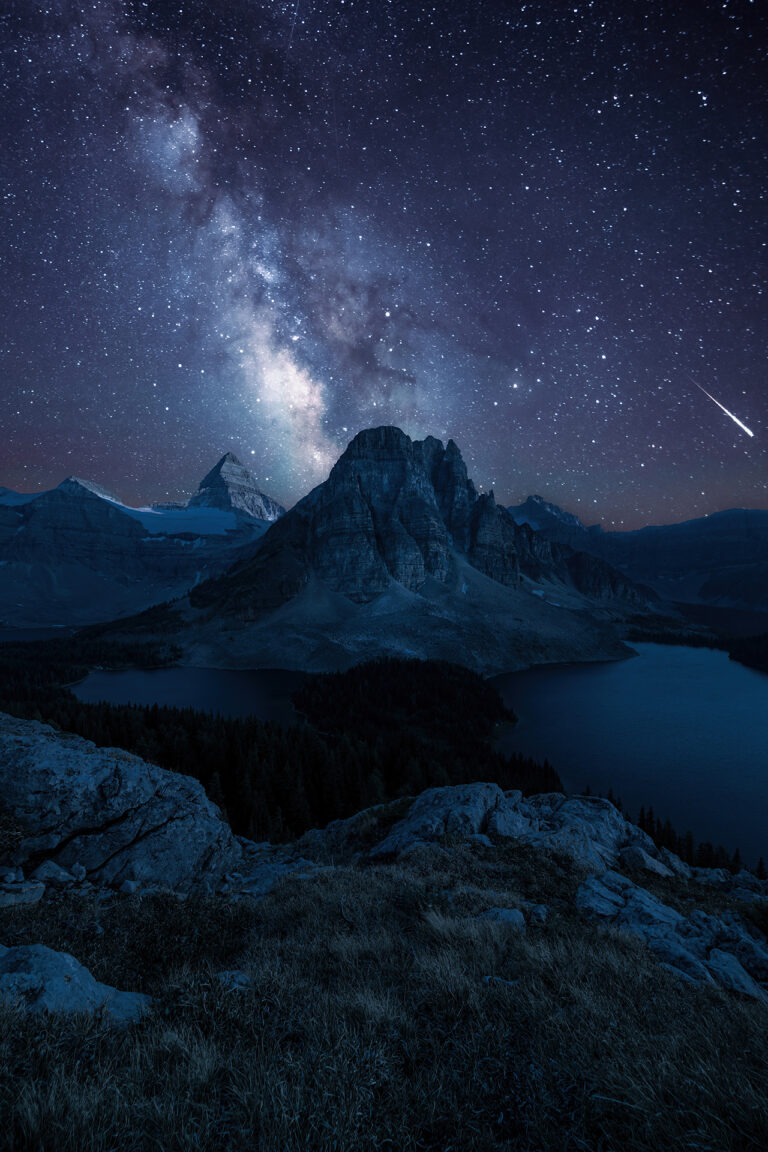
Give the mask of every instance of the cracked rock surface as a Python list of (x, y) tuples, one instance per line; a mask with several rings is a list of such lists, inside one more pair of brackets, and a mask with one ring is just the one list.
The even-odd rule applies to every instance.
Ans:
[(216, 890), (224, 874), (238, 868), (243, 852), (217, 808), (207, 797), (201, 785), (193, 778), (156, 767), (125, 751), (113, 748), (102, 749), (78, 737), (58, 732), (48, 725), (1, 715), (0, 720), (0, 794), (6, 807), (28, 832), (14, 854), (13, 864), (29, 872), (48, 860), (68, 871), (80, 866), (92, 882), (118, 887), (126, 881), (160, 885), (182, 891), (194, 889)]

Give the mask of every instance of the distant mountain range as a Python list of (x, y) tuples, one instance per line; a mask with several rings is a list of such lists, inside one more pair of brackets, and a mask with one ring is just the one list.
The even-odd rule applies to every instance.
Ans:
[(189, 501), (129, 508), (100, 486), (71, 477), (51, 491), (28, 496), (0, 488), (0, 596), (2, 623), (21, 626), (73, 625), (121, 619), (120, 630), (131, 631), (133, 615), (160, 603), (187, 662), (214, 666), (330, 669), (384, 653), (451, 659), (491, 673), (538, 662), (612, 658), (627, 652), (621, 640), (630, 617), (667, 612), (661, 599), (768, 608), (768, 512), (732, 511), (683, 524), (625, 532), (604, 532), (536, 496), (509, 510), (475, 489), (456, 443), (429, 438), (416, 442), (393, 426), (359, 432), (322, 483), (288, 512), (260, 490), (254, 476), (230, 452), (221, 458)]
[(609, 563), (634, 581), (650, 586), (661, 597), (671, 601), (764, 611), (768, 610), (768, 511), (733, 509), (677, 524), (651, 527), (633, 531), (604, 531), (599, 526), (587, 527), (576, 517), (536, 495), (509, 510), (517, 524), (529, 526), (553, 543), (561, 543)]
[(230, 452), (208, 474), (189, 503), (157, 504), (136, 509), (124, 505), (101, 486), (71, 476), (54, 489), (38, 494), (22, 494), (0, 487), (0, 622), (9, 625), (76, 625), (122, 616), (183, 594), (196, 583), (228, 568), (236, 559), (249, 554), (256, 541), (285, 509), (260, 491), (255, 479)]

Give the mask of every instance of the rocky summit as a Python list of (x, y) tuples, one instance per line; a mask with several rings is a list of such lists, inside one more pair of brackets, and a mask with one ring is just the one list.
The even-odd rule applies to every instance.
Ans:
[(507, 670), (534, 662), (614, 658), (626, 653), (612, 624), (634, 612), (647, 610), (653, 596), (601, 561), (550, 542), (526, 525), (519, 526), (491, 493), (479, 493), (470, 478), (458, 447), (431, 437), (416, 442), (395, 426), (362, 431), (352, 441), (324, 481), (268, 529), (250, 558), (234, 565), (226, 575), (197, 585), (190, 595), (185, 628), (177, 637), (189, 660), (220, 666), (334, 669), (383, 653), (455, 660), (487, 672)]
[(232, 452), (227, 452), (202, 481), (197, 492), (192, 496), (188, 503), (189, 508), (202, 507), (217, 508), (224, 511), (234, 511), (262, 521), (273, 522), (285, 513), (283, 506), (261, 491), (255, 477)]
[(458, 558), (464, 558), (473, 568), (501, 585), (519, 587), (523, 575), (535, 580), (545, 575), (578, 590), (584, 585), (589, 594), (641, 603), (645, 595), (604, 564), (586, 557), (574, 564), (570, 549), (552, 545), (525, 526), (518, 526), (506, 509), (496, 503), (492, 492), (480, 495), (468, 475), (461, 453), (452, 439), (445, 445), (433, 437), (415, 442), (397, 427), (381, 426), (357, 434), (323, 483), (313, 490), (270, 530), (255, 561), (195, 595), (196, 601), (235, 603), (239, 608), (270, 609), (291, 598), (315, 578), (355, 603), (368, 603), (395, 584), (416, 593), (431, 579), (448, 586), (458, 578)]

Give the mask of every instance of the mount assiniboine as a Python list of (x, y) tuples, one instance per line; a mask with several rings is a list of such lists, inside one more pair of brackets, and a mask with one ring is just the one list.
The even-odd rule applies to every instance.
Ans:
[(0, 487), (0, 616), (4, 625), (77, 625), (119, 617), (183, 594), (199, 581), (226, 570), (236, 558), (249, 554), (253, 544), (285, 509), (259, 490), (255, 477), (229, 452), (203, 480), (196, 494), (185, 504), (155, 504), (137, 509), (124, 505), (101, 486), (71, 476), (54, 489), (38, 494), (22, 494)]
[(527, 526), (519, 526), (491, 494), (477, 494), (456, 444), (431, 438), (415, 442), (396, 427), (380, 427), (358, 433), (325, 480), (271, 526), (256, 547), (234, 563), (228, 572), (199, 584), (171, 607), (175, 643), (181, 644), (184, 662), (214, 666), (332, 669), (384, 653), (451, 659), (490, 672), (546, 661), (605, 659), (626, 654), (615, 624), (647, 608), (654, 594), (637, 586), (603, 562), (546, 540)]

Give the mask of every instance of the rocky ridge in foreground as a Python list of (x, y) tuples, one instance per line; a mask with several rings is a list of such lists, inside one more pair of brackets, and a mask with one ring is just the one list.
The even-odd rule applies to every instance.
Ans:
[[(127, 896), (174, 890), (180, 895), (214, 893), (233, 900), (260, 899), (287, 877), (306, 878), (337, 867), (405, 867), (428, 858), (437, 866), (454, 851), (469, 849), (492, 861), (496, 853), (532, 852), (541, 859), (568, 859), (579, 879), (573, 910), (639, 937), (662, 963), (687, 980), (721, 986), (757, 999), (766, 999), (768, 988), (768, 942), (740, 910), (768, 897), (768, 886), (746, 870), (734, 876), (720, 870), (692, 869), (667, 850), (658, 850), (652, 840), (606, 800), (553, 793), (529, 797), (485, 783), (431, 789), (414, 799), (382, 805), (308, 833), (292, 845), (255, 844), (234, 836), (197, 781), (156, 767), (119, 749), (103, 749), (38, 723), (1, 716), (0, 721), (0, 788), (6, 832), (0, 843), (0, 909), (9, 911), (69, 891), (110, 891)], [(0, 991), (30, 999), (34, 954), (25, 953), (26, 983), (12, 977), (21, 962), (11, 949), (0, 955)], [(494, 917), (518, 927), (546, 923), (548, 906), (505, 908), (503, 895)], [(716, 896), (714, 911), (689, 906), (698, 899), (711, 906)]]

